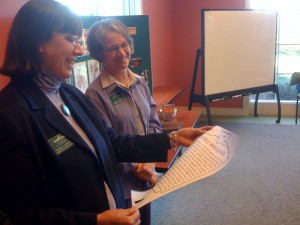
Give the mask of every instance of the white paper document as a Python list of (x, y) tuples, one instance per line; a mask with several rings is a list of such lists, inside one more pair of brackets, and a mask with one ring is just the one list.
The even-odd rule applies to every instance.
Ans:
[(138, 202), (137, 207), (139, 208), (152, 201), (160, 197), (187, 185), (216, 173), (228, 164), (235, 152), (239, 139), (237, 135), (219, 126), (215, 126), (215, 127), (196, 139), (192, 145), (188, 147), (185, 151), (176, 161), (173, 165), (158, 182), (153, 188), (145, 192), (138, 192), (132, 191), (132, 196), (133, 202)]

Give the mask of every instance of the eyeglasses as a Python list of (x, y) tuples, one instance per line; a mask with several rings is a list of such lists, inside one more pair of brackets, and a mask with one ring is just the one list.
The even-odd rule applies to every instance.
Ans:
[(117, 46), (115, 46), (115, 45), (107, 49), (104, 49), (104, 51), (112, 53), (114, 53), (114, 54), (118, 52), (120, 50), (118, 49), (128, 50), (129, 48), (130, 47), (128, 42), (123, 42), (121, 45)]
[(79, 44), (82, 45), (82, 41), (80, 37), (77, 35), (70, 34), (66, 33), (60, 33), (54, 32), (52, 33), (60, 36), (63, 36), (67, 41), (71, 43), (75, 46)]

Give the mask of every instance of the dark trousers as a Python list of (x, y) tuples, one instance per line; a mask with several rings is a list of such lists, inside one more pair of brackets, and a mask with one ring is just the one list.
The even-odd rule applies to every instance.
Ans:
[[(140, 213), (141, 225), (151, 225), (151, 204), (149, 203), (139, 209)], [(131, 207), (132, 203), (131, 205), (131, 199), (126, 199), (126, 204), (128, 208)]]
[(141, 225), (151, 225), (151, 205), (149, 202), (148, 204), (140, 208), (140, 215), (141, 221)]

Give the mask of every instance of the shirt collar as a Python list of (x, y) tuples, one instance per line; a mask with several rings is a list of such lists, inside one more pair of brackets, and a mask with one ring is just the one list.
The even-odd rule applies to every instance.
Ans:
[[(117, 86), (121, 86), (124, 87), (124, 85), (123, 85), (119, 82), (104, 68), (100, 76), (100, 78), (102, 85), (103, 88), (106, 88), (114, 84)], [(127, 69), (128, 79), (129, 77), (129, 82), (127, 88), (131, 87), (134, 83), (136, 83), (138, 79), (140, 76), (134, 73), (129, 69)]]

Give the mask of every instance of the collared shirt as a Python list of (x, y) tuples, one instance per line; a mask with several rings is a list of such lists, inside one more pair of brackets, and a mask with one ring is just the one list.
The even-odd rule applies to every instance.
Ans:
[(161, 132), (161, 125), (158, 117), (156, 104), (151, 94), (148, 86), (145, 80), (140, 76), (134, 73), (128, 69), (129, 83), (126, 88), (118, 82), (104, 69), (100, 75), (93, 81), (85, 93), (90, 99), (94, 106), (98, 114), (102, 116), (109, 126), (113, 128), (118, 133), (122, 135), (131, 134), (133, 135), (138, 134), (146, 134), (150, 133)]
[[(102, 73), (100, 78), (102, 83), (103, 88), (104, 88), (108, 87), (114, 83), (118, 83), (117, 84), (126, 88), (130, 88), (133, 84), (135, 84), (138, 78), (137, 77), (135, 74), (128, 70), (128, 83), (126, 86), (121, 83), (108, 73), (108, 71), (104, 70)], [(136, 128), (138, 132), (135, 134), (144, 135), (145, 135), (145, 129), (144, 122), (142, 119), (142, 117), (140, 111), (139, 111), (135, 101), (131, 101), (133, 102), (128, 102), (134, 110), (135, 115), (137, 119), (137, 121)]]

